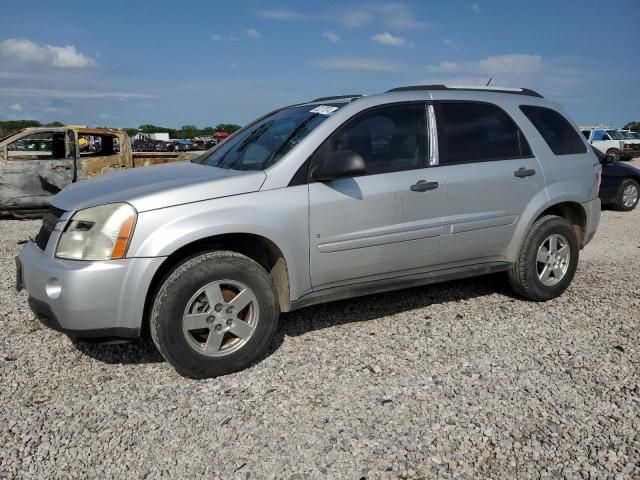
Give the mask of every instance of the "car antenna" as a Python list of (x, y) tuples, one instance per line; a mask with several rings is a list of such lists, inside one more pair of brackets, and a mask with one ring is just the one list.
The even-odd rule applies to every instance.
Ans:
[(492, 80), (492, 77), (490, 77), (490, 78), (486, 84), (486, 86), (489, 86)]

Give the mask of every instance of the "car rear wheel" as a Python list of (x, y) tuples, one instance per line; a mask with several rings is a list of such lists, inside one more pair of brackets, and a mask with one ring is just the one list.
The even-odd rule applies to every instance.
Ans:
[(577, 268), (579, 253), (579, 245), (576, 233), (572, 225), (562, 217), (550, 215), (541, 218), (534, 223), (527, 235), (518, 258), (509, 273), (509, 282), (516, 293), (530, 300), (537, 301), (546, 301), (560, 296), (569, 286), (575, 274)]
[(619, 161), (621, 157), (621, 152), (617, 149), (611, 149), (607, 150), (606, 155), (609, 161)]
[(615, 206), (618, 210), (625, 211), (631, 211), (637, 206), (640, 196), (640, 185), (635, 179), (626, 179), (621, 184), (617, 193)]
[(151, 336), (162, 356), (182, 375), (195, 378), (204, 378), (218, 376), (247, 368), (265, 355), (278, 323), (279, 311), (274, 285), (268, 273), (258, 264), (244, 255), (228, 251), (217, 251), (198, 255), (179, 265), (166, 279), (158, 292), (153, 305), (150, 321)]

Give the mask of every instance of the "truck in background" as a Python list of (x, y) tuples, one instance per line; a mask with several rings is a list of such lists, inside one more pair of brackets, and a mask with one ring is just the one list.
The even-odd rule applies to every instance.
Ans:
[(620, 132), (610, 127), (606, 127), (601, 125), (594, 126), (580, 127), (582, 133), (592, 146), (604, 154), (612, 161), (625, 160), (629, 160), (633, 158), (640, 157), (640, 140), (628, 138)]
[(187, 160), (195, 156), (188, 153), (151, 152), (147, 153), (132, 152), (130, 140), (126, 132), (115, 129), (98, 129), (72, 125), (60, 127), (37, 127), (24, 129), (0, 140), (0, 215), (4, 216), (9, 215), (20, 218), (41, 215), (48, 207), (49, 198), (73, 182), (91, 178), (109, 172), (139, 167), (154, 164)]

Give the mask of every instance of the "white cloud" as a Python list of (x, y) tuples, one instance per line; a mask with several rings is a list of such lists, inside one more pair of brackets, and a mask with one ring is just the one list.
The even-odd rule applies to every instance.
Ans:
[(445, 38), (444, 40), (443, 38), (443, 45), (448, 48), (452, 50), (458, 51), (459, 50), (459, 46), (454, 41)]
[(362, 58), (329, 58), (313, 62), (313, 65), (315, 65), (325, 69), (340, 70), (355, 70), (375, 72), (395, 72), (402, 71), (404, 68), (400, 65), (388, 63), (382, 60)]
[(262, 17), (276, 20), (287, 21), (293, 21), (302, 20), (306, 18), (306, 16), (300, 13), (293, 10), (283, 9), (274, 9), (270, 10), (261, 10), (256, 13)]
[(48, 107), (44, 110), (47, 112), (52, 113), (56, 113), (67, 114), (71, 113), (71, 110), (67, 108), (57, 107)]
[(211, 36), (211, 40), (216, 41), (221, 41), (226, 43), (230, 43), (238, 41), (238, 37), (229, 36), (225, 36), (218, 34), (212, 34)]
[(511, 54), (509, 55), (502, 55), (492, 56), (473, 62), (467, 62), (457, 63), (444, 61), (435, 66), (430, 66), (429, 70), (434, 73), (453, 73), (476, 74), (484, 74), (493, 76), (504, 75), (510, 75), (515, 76), (526, 75), (538, 72), (542, 69), (543, 65), (542, 57), (538, 55), (522, 54)]
[(253, 40), (257, 40), (261, 38), (261, 33), (254, 29), (247, 29), (245, 32), (248, 38)]
[(110, 115), (105, 113), (102, 113), (98, 115), (98, 118), (101, 120), (105, 120), (110, 118)]
[(395, 36), (388, 32), (383, 33), (377, 34), (371, 37), (370, 36), (370, 40), (388, 46), (401, 47), (405, 45), (406, 41), (403, 37)]
[(479, 14), (482, 13), (482, 10), (479, 4), (477, 3), (472, 3), (470, 7), (473, 11)]
[(16, 96), (63, 98), (153, 98), (153, 95), (127, 92), (91, 92), (75, 90), (63, 90), (39, 88), (15, 88), (11, 87), (5, 88), (0, 87), (0, 96)]
[(403, 3), (391, 2), (387, 3), (375, 4), (362, 6), (354, 9), (348, 10), (341, 15), (340, 22), (348, 27), (355, 28), (363, 26), (375, 22), (379, 22), (391, 28), (402, 30), (408, 30), (426, 27), (427, 23), (416, 19), (411, 8)]
[(75, 46), (67, 45), (68, 46), (41, 45), (26, 39), (18, 39), (12, 38), (0, 42), (0, 55), (7, 58), (11, 58), (19, 62), (26, 63), (33, 63), (51, 66), (58, 68), (84, 68), (92, 66), (96, 63), (93, 59), (77, 51)]
[(19, 104), (14, 104), (9, 106), (9, 110), (16, 112), (21, 112), (23, 109), (21, 105)]
[(333, 43), (339, 43), (341, 40), (340, 36), (336, 33), (332, 31), (327, 31), (329, 32), (323, 32), (321, 35), (328, 40)]
[(345, 13), (342, 18), (342, 22), (345, 26), (354, 28), (362, 26), (371, 22), (374, 16), (367, 10), (357, 10)]

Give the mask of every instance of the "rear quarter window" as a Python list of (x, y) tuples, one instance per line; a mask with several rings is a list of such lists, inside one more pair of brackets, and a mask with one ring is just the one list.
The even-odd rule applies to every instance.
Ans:
[(586, 146), (578, 133), (562, 114), (552, 109), (544, 107), (521, 105), (520, 109), (531, 122), (546, 142), (555, 155), (562, 155), (581, 154), (586, 152)]

